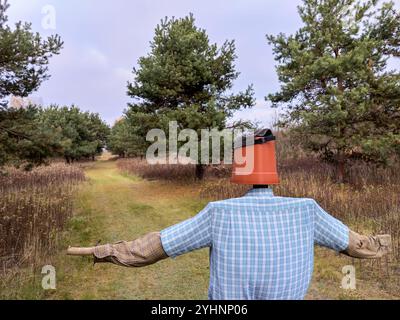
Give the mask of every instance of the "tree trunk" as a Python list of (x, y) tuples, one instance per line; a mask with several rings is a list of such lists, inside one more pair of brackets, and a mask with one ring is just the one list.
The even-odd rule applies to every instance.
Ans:
[(338, 164), (337, 165), (337, 182), (340, 183), (344, 183), (345, 177), (345, 164), (343, 160), (339, 160)]
[(197, 164), (196, 167), (196, 177), (198, 180), (202, 180), (204, 177), (206, 166), (202, 164)]

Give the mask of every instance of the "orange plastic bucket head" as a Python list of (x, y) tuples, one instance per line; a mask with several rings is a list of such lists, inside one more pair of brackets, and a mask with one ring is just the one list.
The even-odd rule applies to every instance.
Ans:
[(279, 179), (277, 171), (277, 167), (275, 149), (275, 137), (270, 129), (265, 129), (254, 132), (256, 133), (252, 136), (246, 136), (235, 142), (234, 157), (231, 182), (239, 184), (260, 185), (274, 185), (279, 184)]

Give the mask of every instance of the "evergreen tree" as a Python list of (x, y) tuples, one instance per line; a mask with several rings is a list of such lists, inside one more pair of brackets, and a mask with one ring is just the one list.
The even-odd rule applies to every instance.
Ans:
[(17, 110), (7, 108), (6, 98), (10, 95), (25, 97), (37, 89), (43, 81), (49, 78), (48, 69), (49, 60), (51, 56), (60, 52), (63, 44), (58, 35), (42, 39), (40, 35), (31, 31), (31, 24), (18, 22), (13, 30), (7, 23), (6, 11), (9, 6), (7, 1), (0, 0), (0, 166), (7, 161), (28, 160), (35, 164), (40, 163), (50, 154), (56, 151), (56, 143), (48, 140), (48, 132), (36, 126), (35, 120), (38, 109), (32, 106), (25, 109)]
[(53, 157), (58, 155), (62, 155), (63, 143), (63, 138), (60, 130), (54, 130), (40, 123), (40, 119), (41, 109), (34, 106), (28, 106), (30, 107), (17, 109), (11, 108), (6, 111), (2, 110), (2, 122), (3, 130), (0, 130), (0, 165), (7, 163), (19, 166), (24, 164), (26, 169), (30, 168), (34, 165), (39, 165), (45, 162), (48, 158)]
[(108, 150), (117, 155), (121, 157), (133, 157), (144, 156), (146, 150), (147, 144), (145, 144), (141, 136), (137, 133), (135, 129), (139, 129), (133, 124), (129, 124), (129, 119), (123, 118), (116, 122), (112, 128), (107, 142), (107, 146)]
[(344, 181), (346, 164), (355, 159), (384, 163), (388, 161), (393, 153), (399, 150), (400, 138), (400, 76), (398, 70), (387, 70), (388, 59), (400, 57), (400, 17), (392, 1), (379, 6), (376, 0), (361, 1), (357, 0), (305, 0), (299, 11), (304, 26), (293, 35), (267, 36), (278, 62), (277, 71), (282, 86), (279, 92), (269, 95), (268, 99), (276, 106), (283, 104), (288, 106), (288, 113), (282, 124), (290, 126), (305, 146), (321, 154), (324, 158), (337, 164), (338, 181)]
[(55, 54), (59, 54), (63, 44), (58, 35), (48, 37), (44, 41), (39, 34), (31, 31), (31, 23), (26, 23), (18, 22), (13, 30), (6, 24), (7, 20), (6, 11), (9, 6), (7, 1), (0, 0), (0, 101), (9, 95), (13, 95), (25, 97), (38, 88), (43, 81), (49, 78), (48, 71), (48, 65), (50, 57)]
[[(128, 85), (128, 95), (135, 100), (130, 105), (127, 117), (139, 124), (142, 138), (144, 139), (148, 130), (154, 128), (162, 128), (167, 131), (168, 120), (177, 120), (181, 129), (190, 128), (199, 131), (204, 128), (224, 128), (227, 120), (237, 110), (254, 105), (253, 92), (251, 85), (245, 91), (237, 94), (231, 93), (233, 82), (239, 74), (235, 69), (234, 62), (236, 58), (234, 41), (227, 41), (220, 47), (215, 44), (211, 44), (205, 30), (196, 27), (194, 17), (191, 15), (181, 19), (165, 19), (156, 27), (150, 53), (138, 61), (139, 69), (134, 69), (135, 81)], [(204, 169), (203, 165), (197, 165), (197, 178), (203, 178)]]
[(106, 141), (109, 134), (109, 127), (100, 119), (99, 115), (87, 112), (82, 112), (77, 106), (65, 107), (61, 107), (53, 105), (48, 108), (42, 110), (40, 117), (40, 127), (48, 128), (54, 132), (61, 133), (62, 138), (60, 144), (62, 147), (62, 155), (68, 163), (83, 159), (94, 159), (95, 156), (100, 154), (106, 145)]

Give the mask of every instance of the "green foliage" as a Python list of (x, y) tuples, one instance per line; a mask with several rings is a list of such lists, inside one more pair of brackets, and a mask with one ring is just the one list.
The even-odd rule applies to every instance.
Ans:
[(103, 148), (105, 147), (107, 138), (109, 134), (109, 128), (101, 119), (98, 114), (83, 112), (76, 106), (66, 107), (59, 107), (54, 105), (41, 111), (39, 122), (39, 126), (50, 129), (55, 133), (59, 132), (63, 138), (59, 141), (62, 148), (62, 154), (65, 158), (67, 162), (88, 158), (93, 158), (97, 155), (101, 154)]
[(326, 159), (338, 164), (339, 181), (343, 179), (344, 167), (350, 160), (357, 159), (385, 163), (395, 151), (399, 151), (400, 137), (400, 76), (398, 71), (388, 70), (387, 65), (388, 59), (400, 57), (400, 14), (396, 11), (393, 2), (385, 3), (380, 8), (375, 0), (364, 1), (352, 0), (304, 0), (303, 6), (299, 7), (299, 13), (304, 25), (295, 35), (267, 36), (278, 62), (277, 71), (282, 86), (279, 92), (269, 95), (268, 99), (276, 106), (283, 104), (287, 105), (289, 112), (281, 124), (291, 127), (301, 142), (310, 149), (318, 152)]
[(224, 128), (227, 120), (237, 110), (254, 105), (253, 90), (251, 85), (243, 92), (232, 94), (233, 81), (240, 75), (235, 70), (234, 62), (236, 58), (234, 41), (227, 41), (220, 47), (215, 44), (211, 44), (205, 30), (195, 27), (195, 18), (191, 15), (181, 19), (165, 19), (156, 27), (150, 53), (138, 61), (139, 69), (134, 69), (135, 81), (128, 85), (128, 94), (133, 100), (126, 114), (127, 121), (135, 126), (134, 132), (144, 140), (148, 130), (155, 128), (161, 128), (168, 132), (168, 121), (173, 120), (179, 121), (180, 128), (191, 128), (198, 131), (204, 128)]
[(42, 39), (40, 35), (31, 31), (31, 24), (18, 22), (13, 30), (7, 24), (6, 10), (10, 7), (6, 1), (0, 0), (0, 166), (10, 161), (16, 164), (27, 159), (32, 164), (38, 164), (43, 162), (45, 158), (58, 153), (59, 149), (57, 132), (51, 132), (37, 125), (37, 115), (39, 110), (33, 106), (23, 109), (7, 109), (5, 99), (10, 95), (25, 97), (37, 89), (43, 81), (49, 78), (48, 71), (49, 58), (60, 52), (63, 44), (58, 35)]
[(233, 82), (239, 75), (235, 70), (234, 62), (236, 58), (234, 41), (226, 41), (220, 48), (215, 44), (211, 44), (205, 30), (196, 27), (194, 17), (191, 15), (182, 19), (165, 19), (156, 27), (154, 39), (151, 43), (151, 51), (149, 56), (139, 58), (139, 69), (134, 71), (136, 78), (134, 83), (128, 85), (128, 95), (143, 102), (138, 105), (132, 103), (132, 109), (136, 106), (143, 110), (154, 112), (157, 110), (185, 108), (194, 104), (200, 106), (203, 112), (207, 108), (210, 102), (214, 102), (220, 111), (231, 112), (245, 106), (252, 106), (252, 97), (250, 91), (243, 94), (224, 96), (225, 92), (232, 88)]
[(143, 138), (139, 135), (137, 130), (139, 129), (135, 123), (129, 124), (129, 118), (123, 118), (115, 123), (111, 130), (110, 134), (107, 141), (107, 146), (108, 150), (117, 155), (121, 157), (130, 156), (140, 156), (144, 154), (146, 149), (146, 145), (143, 140)]
[(92, 158), (101, 153), (106, 144), (106, 140), (109, 134), (109, 128), (100, 118), (98, 114), (80, 111), (76, 106), (66, 107), (51, 106), (45, 109), (32, 106), (27, 108), (0, 110), (1, 127), (0, 136), (0, 164), (10, 163), (16, 165), (23, 164), (27, 164), (29, 169), (32, 165), (39, 165), (43, 163), (48, 159), (52, 157), (65, 157), (67, 162), (88, 158)]
[(49, 78), (48, 71), (48, 65), (50, 57), (55, 54), (59, 54), (63, 44), (59, 36), (55, 35), (43, 40), (39, 34), (31, 31), (31, 23), (26, 23), (18, 22), (13, 30), (6, 24), (7, 20), (6, 11), (9, 6), (6, 1), (0, 0), (0, 101), (11, 94), (24, 97), (37, 89), (43, 81)]
[(39, 124), (38, 118), (41, 110), (33, 105), (25, 109), (0, 109), (0, 166), (7, 162), (17, 165), (27, 162), (24, 160), (29, 160), (28, 167), (43, 163), (48, 157), (61, 154), (61, 143), (62, 137), (60, 131), (53, 131)]

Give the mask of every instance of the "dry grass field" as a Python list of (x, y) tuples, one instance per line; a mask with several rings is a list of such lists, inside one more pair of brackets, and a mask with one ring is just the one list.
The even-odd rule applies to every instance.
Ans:
[[(84, 165), (82, 169), (60, 165), (40, 169), (31, 173), (16, 172), (3, 179), (0, 204), (2, 230), (7, 230), (7, 237), (1, 232), (3, 271), (1, 275), (0, 298), (57, 299), (206, 299), (208, 284), (208, 251), (203, 249), (172, 260), (166, 260), (146, 268), (130, 269), (109, 265), (93, 265), (88, 258), (66, 257), (65, 250), (68, 245), (92, 245), (101, 239), (103, 243), (121, 240), (131, 240), (148, 232), (159, 230), (193, 216), (211, 200), (241, 196), (249, 188), (230, 184), (229, 180), (230, 168), (221, 166), (207, 168), (205, 180), (200, 183), (193, 178), (194, 167), (188, 166), (149, 166), (144, 160), (132, 159), (116, 160), (106, 154), (97, 162)], [(314, 198), (329, 212), (351, 226), (354, 230), (364, 233), (392, 233), (394, 249), (390, 256), (380, 261), (358, 261), (335, 253), (323, 248), (316, 248), (314, 277), (306, 299), (400, 299), (399, 239), (400, 187), (399, 170), (361, 165), (350, 170), (349, 183), (337, 185), (334, 180), (334, 168), (310, 158), (281, 156), (280, 167), (281, 185), (274, 188), (277, 195), (300, 197), (305, 196)], [(57, 269), (57, 290), (42, 291), (40, 270), (43, 264), (51, 264)], [(354, 265), (357, 271), (357, 291), (341, 290), (342, 267), (349, 264)], [(6, 271), (4, 260), (8, 263)]]

